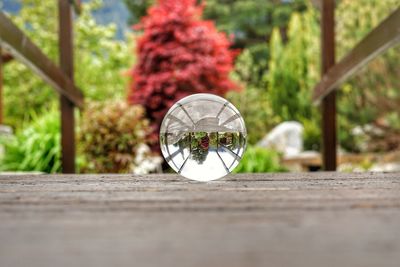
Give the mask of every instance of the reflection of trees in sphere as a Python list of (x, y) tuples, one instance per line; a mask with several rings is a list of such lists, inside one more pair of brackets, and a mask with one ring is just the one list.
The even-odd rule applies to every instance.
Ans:
[(247, 134), (244, 122), (239, 112), (233, 105), (223, 98), (209, 94), (195, 94), (178, 101), (167, 113), (162, 123), (160, 133), (160, 143), (162, 152), (165, 159), (172, 168), (180, 174), (190, 179), (202, 181), (207, 181), (220, 178), (231, 172), (238, 164), (245, 150)]

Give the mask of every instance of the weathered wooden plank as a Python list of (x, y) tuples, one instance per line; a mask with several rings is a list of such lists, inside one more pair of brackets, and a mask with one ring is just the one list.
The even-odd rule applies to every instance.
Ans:
[(206, 183), (193, 182), (176, 175), (154, 175), (144, 176), (122, 175), (60, 175), (0, 176), (0, 260), (2, 266), (152, 266), (348, 266), (397, 266), (400, 259), (400, 173), (287, 173), (273, 174), (230, 175), (223, 179)]
[(317, 84), (314, 90), (313, 100), (318, 102), (331, 92), (347, 79), (370, 61), (382, 53), (400, 42), (400, 8), (398, 8), (364, 38), (343, 58), (323, 76), (322, 80)]
[(26, 64), (30, 69), (36, 73), (60, 93), (66, 97), (78, 107), (83, 107), (83, 96), (81, 92), (67, 76), (50, 60), (46, 56), (19, 28), (15, 26), (9, 18), (2, 12), (0, 12), (0, 45), (6, 48), (13, 56)]

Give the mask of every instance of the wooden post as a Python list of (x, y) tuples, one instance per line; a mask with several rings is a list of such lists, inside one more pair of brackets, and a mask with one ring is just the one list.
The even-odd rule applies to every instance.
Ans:
[[(323, 150), (323, 168), (327, 171), (335, 171), (337, 165), (336, 138), (337, 134), (336, 123), (336, 92), (332, 91), (322, 99), (322, 130), (323, 142), (322, 146)], [(324, 0), (322, 3), (321, 30), (322, 36), (321, 41), (322, 65), (321, 63), (322, 77), (335, 63), (335, 31), (334, 33), (335, 25), (334, 16), (335, 0)]]
[(3, 71), (2, 67), (3, 63), (2, 61), (3, 58), (2, 53), (2, 49), (0, 46), (0, 125), (3, 124), (3, 115), (4, 117), (3, 108)]
[[(62, 173), (75, 173), (75, 133), (74, 104), (67, 98), (61, 94), (60, 98), (61, 118), (61, 135), (62, 157)], [(72, 11), (68, 0), (58, 0), (59, 12), (59, 50), (60, 68), (73, 82), (73, 41), (72, 18)]]

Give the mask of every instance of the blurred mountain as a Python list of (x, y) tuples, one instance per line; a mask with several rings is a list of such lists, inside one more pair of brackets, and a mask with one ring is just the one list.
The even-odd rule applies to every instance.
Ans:
[[(93, 12), (94, 17), (99, 24), (103, 24), (115, 23), (117, 27), (117, 31), (116, 36), (117, 39), (125, 39), (125, 33), (130, 30), (128, 23), (129, 13), (125, 5), (123, 0), (103, 0), (103, 7), (100, 9)], [(20, 1), (16, 0), (0, 0), (0, 9), (10, 13), (18, 13), (21, 6)], [(83, 0), (83, 2), (87, 2), (91, 0)]]

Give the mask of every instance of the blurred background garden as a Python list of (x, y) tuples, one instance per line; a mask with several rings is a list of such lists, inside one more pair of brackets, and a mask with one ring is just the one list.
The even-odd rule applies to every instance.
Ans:
[[(319, 1), (302, 0), (119, 0), (83, 0), (81, 14), (74, 16), (74, 42), (75, 82), (85, 96), (85, 108), (76, 111), (77, 127), (77, 171), (81, 173), (145, 173), (166, 171), (158, 147), (158, 129), (162, 119), (168, 109), (178, 100), (193, 93), (211, 93), (225, 97), (239, 109), (246, 123), (248, 134), (247, 151), (235, 172), (264, 172), (314, 170), (320, 169), (321, 133), (321, 107), (312, 104), (313, 89), (321, 77), (320, 50), (321, 43)], [(337, 94), (338, 131), (339, 171), (385, 171), (400, 170), (400, 46), (396, 45), (375, 59), (341, 86)], [(21, 172), (61, 173), (61, 154), (59, 96), (53, 89), (18, 60), (12, 60), (3, 65), (3, 124), (0, 129), (0, 172)], [(337, 0), (336, 5), (336, 58), (340, 59), (358, 42), (385, 18), (400, 6), (400, 0)], [(58, 62), (58, 47), (57, 0), (0, 0), (1, 8), (53, 62)]]

